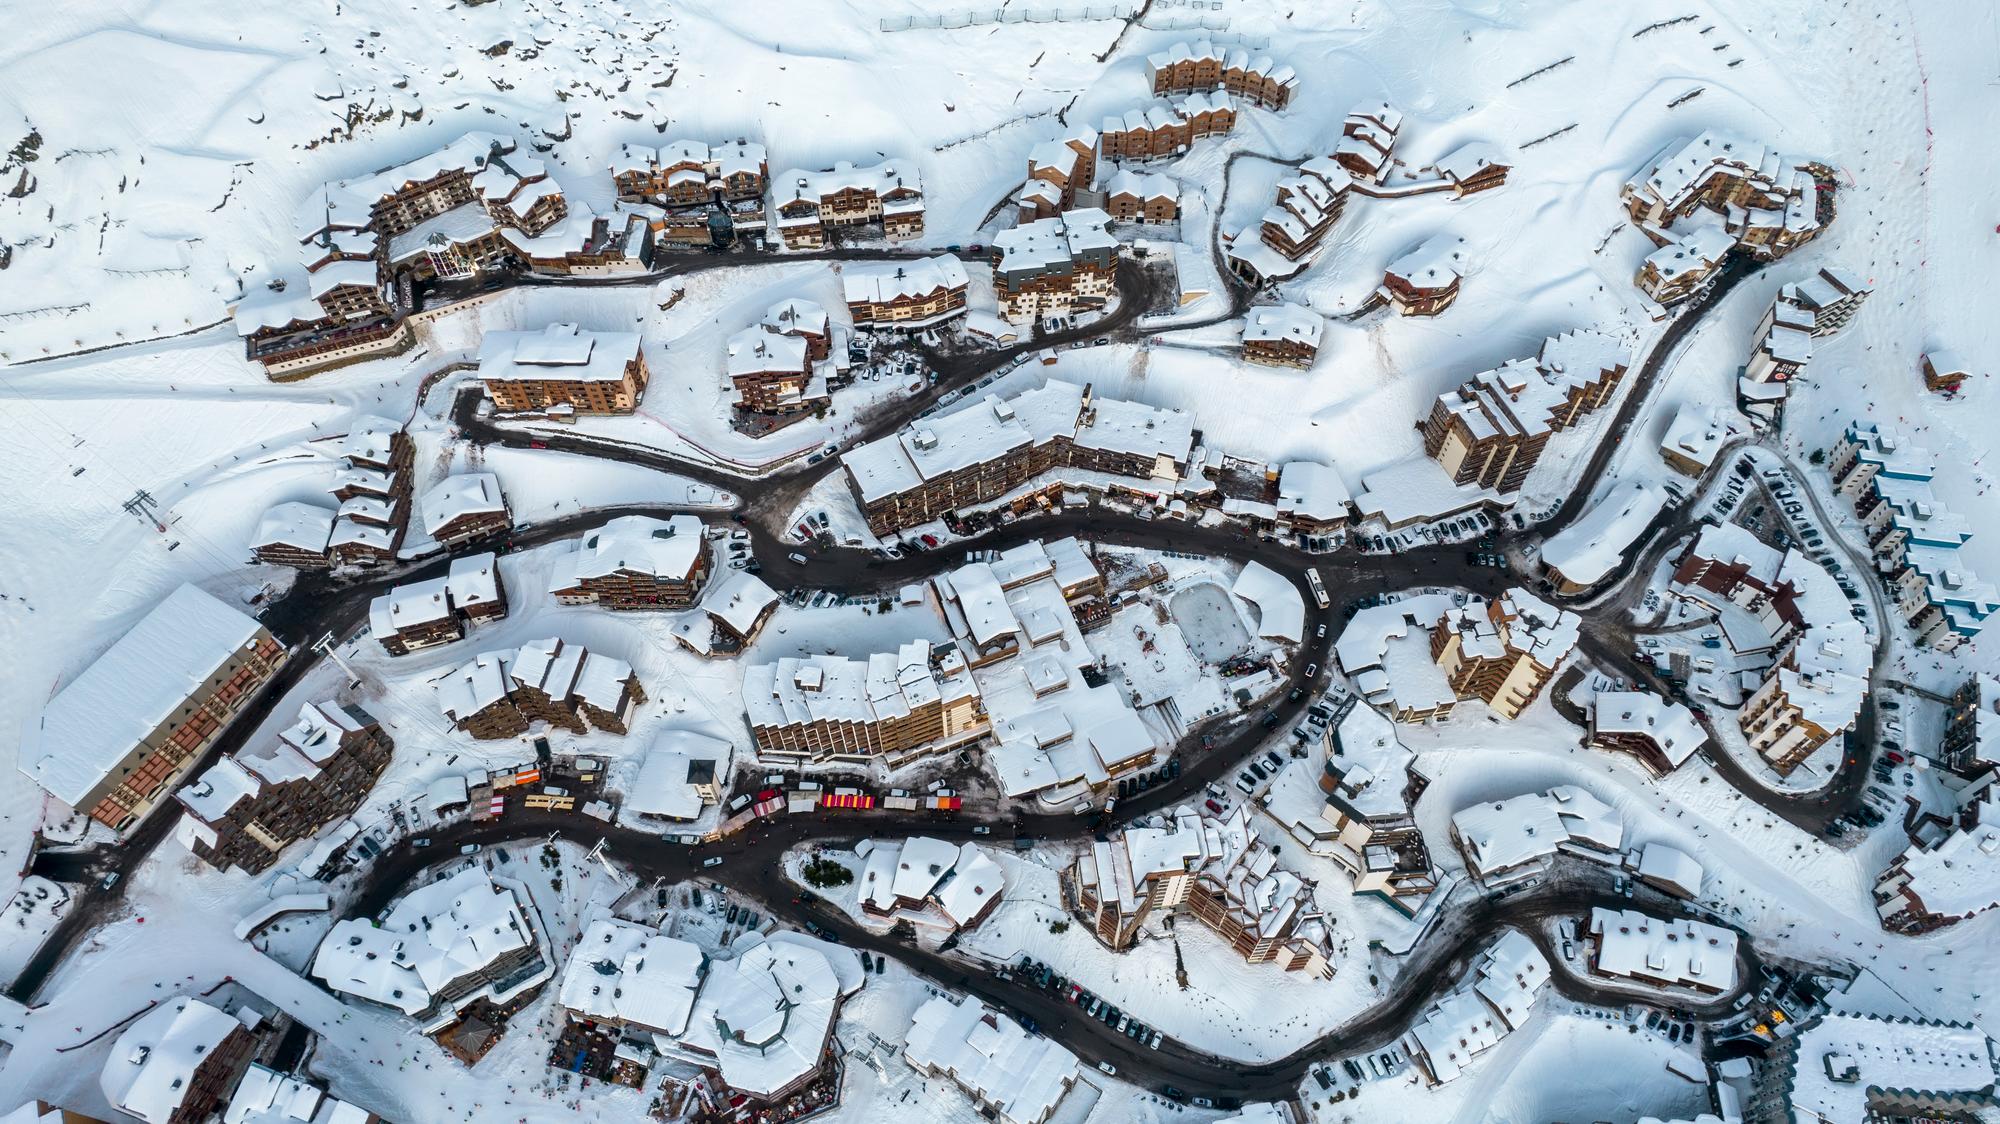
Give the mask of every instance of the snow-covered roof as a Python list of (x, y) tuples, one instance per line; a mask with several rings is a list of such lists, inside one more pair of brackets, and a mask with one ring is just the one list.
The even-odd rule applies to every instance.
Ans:
[(1352, 497), (1337, 470), (1330, 465), (1315, 461), (1287, 461), (1280, 468), (1276, 509), (1282, 515), (1318, 521), (1344, 519), (1350, 512)]
[(363, 1124), (373, 1117), (356, 1105), (331, 1097), (303, 1077), (285, 1074), (254, 1061), (244, 1073), (220, 1118), (224, 1124)]
[[(332, 989), (396, 1008), (412, 1016), (429, 1010), (450, 984), (491, 964), (500, 957), (535, 943), (534, 933), (513, 890), (494, 883), (484, 868), (474, 864), (448, 877), (410, 891), (389, 910), (378, 927), (370, 918), (351, 918), (338, 922), (321, 942), (310, 971)], [(454, 997), (454, 1002), (470, 1002), (475, 993)]]
[(191, 584), (180, 585), (44, 705), (39, 715), (24, 723), (18, 758), (22, 771), (55, 796), (75, 807), (139, 744), (165, 722), (229, 659), (253, 646), (262, 630), (258, 622)]
[(1489, 876), (1555, 854), (1561, 844), (1577, 842), (1605, 851), (1617, 851), (1623, 843), (1623, 823), (1615, 810), (1585, 790), (1573, 785), (1560, 785), (1544, 793), (1528, 793), (1503, 800), (1477, 803), (1452, 816), (1453, 831), (1482, 873)]
[(329, 183), (311, 193), (297, 211), (294, 232), (301, 242), (309, 241), (321, 232), (333, 228), (361, 228), (370, 224), (374, 203), (410, 184), (427, 181), (454, 170), (473, 174), (485, 169), (495, 150), (504, 155), (515, 151), (515, 141), (484, 132), (469, 132), (441, 148), (380, 171)]
[(729, 742), (691, 730), (677, 728), (661, 731), (650, 747), (636, 779), (627, 794), (623, 807), (636, 813), (690, 821), (700, 815), (704, 802), (696, 783), (719, 785), (732, 753)]
[(726, 345), (726, 374), (732, 379), (747, 375), (774, 373), (800, 374), (806, 370), (808, 363), (808, 343), (802, 336), (778, 333), (763, 325), (752, 325), (730, 336)]
[(316, 552), (325, 550), (332, 532), (335, 513), (327, 508), (296, 501), (288, 501), (271, 507), (260, 520), (249, 544), (254, 549), (270, 546), (289, 546)]
[(539, 331), (488, 331), (480, 344), (478, 377), (484, 380), (622, 381), (626, 365), (640, 354), (640, 335), (635, 332), (588, 332), (571, 323), (554, 323)]
[(1232, 586), (1232, 593), (1255, 605), (1258, 611), (1258, 635), (1295, 644), (1302, 640), (1305, 614), (1303, 597), (1291, 581), (1257, 561), (1250, 560)]
[(772, 331), (786, 334), (803, 333), (820, 336), (828, 335), (830, 318), (824, 307), (813, 301), (796, 297), (779, 301), (768, 308), (761, 324)]
[(1326, 321), (1317, 313), (1293, 303), (1276, 304), (1251, 308), (1244, 321), (1243, 338), (1245, 343), (1291, 341), (1317, 350)]
[(627, 572), (668, 579), (686, 579), (706, 549), (701, 521), (692, 515), (676, 514), (664, 520), (644, 515), (625, 515), (607, 521), (602, 527), (585, 535), (574, 553), (574, 567), (559, 566), (551, 583), (551, 591), (572, 587), (574, 581), (605, 577), (614, 573)]
[(872, 192), (880, 195), (899, 190), (921, 192), (920, 173), (914, 162), (886, 162), (860, 167), (842, 160), (831, 169), (819, 171), (788, 169), (770, 178), (773, 206), (795, 199), (819, 200), (848, 190)]
[(946, 664), (933, 670), (931, 642), (920, 639), (903, 644), (897, 652), (874, 653), (864, 661), (835, 656), (784, 657), (772, 663), (750, 664), (744, 668), (743, 702), (752, 726), (780, 727), (817, 721), (865, 723), (895, 719), (933, 701), (951, 702), (978, 695), (977, 686), (961, 664)]
[(243, 1029), (236, 1017), (192, 997), (180, 995), (147, 1010), (118, 1036), (103, 1066), (99, 1084), (108, 1102), (116, 1109), (151, 1124), (167, 1124), (180, 1108), (197, 1070), (231, 1033)]
[(1704, 877), (1703, 869), (1697, 860), (1683, 851), (1661, 843), (1646, 843), (1640, 850), (1638, 872), (1642, 877), (1671, 886), (1689, 898), (1699, 897)]
[(1666, 981), (1670, 985), (1696, 986), (1724, 992), (1734, 987), (1737, 976), (1737, 934), (1732, 930), (1684, 918), (1660, 919), (1633, 909), (1615, 910), (1599, 907), (1592, 909), (1589, 931), (1598, 942), (1593, 969), (1602, 974)]
[(964, 289), (970, 282), (962, 261), (948, 253), (918, 260), (879, 262), (847, 262), (841, 267), (844, 297), (850, 303), (872, 303), (887, 304), (902, 299), (922, 298), (940, 290)]
[(1661, 449), (1684, 458), (1703, 468), (1712, 463), (1724, 442), (1741, 431), (1732, 416), (1717, 408), (1683, 405), (1677, 413), (1661, 443)]
[(707, 969), (707, 959), (698, 946), (651, 928), (609, 917), (591, 919), (573, 946), (559, 981), (557, 1002), (564, 1008), (591, 1018), (627, 1024), (671, 1035), (685, 1032)]
[(1121, 169), (1106, 183), (1105, 194), (1109, 197), (1129, 196), (1143, 202), (1161, 198), (1178, 201), (1179, 196), (1179, 184), (1174, 178), (1158, 172), (1142, 172), (1129, 169)]
[(1099, 208), (1080, 208), (1024, 224), (995, 234), (992, 246), (997, 255), (996, 275), (1030, 275), (1068, 264), (1089, 251), (1116, 251), (1118, 242), (1108, 229), (1112, 218)]
[(921, 1070), (946, 1074), (980, 1103), (994, 1106), (1005, 1121), (1034, 1122), (1046, 1120), (1079, 1076), (1078, 1058), (1051, 1038), (1028, 1033), (1009, 1017), (970, 998), (956, 1000), (937, 994), (916, 1010), (904, 1046), (904, 1058)]
[(455, 520), (469, 515), (506, 512), (506, 503), (497, 475), (488, 471), (448, 475), (425, 493), (421, 501), (427, 533), (434, 535)]
[(1592, 585), (1610, 575), (1666, 504), (1668, 494), (1656, 483), (1642, 479), (1627, 482), (1612, 489), (1580, 518), (1547, 540), (1542, 549), (1542, 562), (1568, 582), (1583, 586)]
[(1412, 810), (1404, 798), (1409, 782), (1408, 772), (1415, 754), (1397, 738), (1394, 723), (1366, 702), (1357, 702), (1342, 718), (1334, 730), (1334, 754), (1326, 761), (1329, 771), (1339, 771), (1338, 793), (1342, 801), (1360, 816), (1371, 818), (1404, 816)]
[(1465, 266), (1464, 251), (1465, 239), (1461, 236), (1439, 233), (1390, 263), (1385, 272), (1386, 276), (1400, 280), (1412, 288), (1420, 290), (1442, 289), (1458, 281)]
[(1483, 141), (1472, 141), (1463, 144), (1437, 159), (1431, 166), (1440, 175), (1452, 181), (1463, 181), (1490, 167), (1512, 168), (1512, 160), (1496, 145)]
[(499, 601), (497, 556), (490, 552), (453, 559), (446, 575), (418, 582), (395, 586), (371, 601), (369, 611), (371, 632), (379, 639), (396, 635), (406, 630), (439, 621)]
[(859, 988), (865, 978), (855, 953), (799, 934), (780, 932), (743, 946), (735, 960), (713, 962), (683, 1040), (704, 1052), (729, 1086), (755, 1096), (772, 1094), (818, 1067), (841, 997)]
[(702, 604), (703, 610), (740, 636), (747, 636), (763, 613), (778, 600), (777, 595), (761, 578), (744, 570), (737, 570), (712, 585)]
[(1407, 1037), (1439, 1083), (1452, 1081), (1478, 1056), (1528, 1020), (1550, 970), (1547, 961), (1524, 933), (1509, 929), (1485, 952), (1472, 976), (1431, 1004), (1411, 1027)]
[(1904, 1091), (1941, 1098), (1970, 1094), (1977, 1105), (1979, 1095), (1991, 1093), (2000, 1075), (1996, 1070), (1994, 1043), (1977, 1025), (1833, 1012), (1800, 1033), (1790, 1067), (1790, 1105), (1794, 1119), (1836, 1121), (1871, 1119), (1871, 1100), (1881, 1093)]
[(1677, 767), (1707, 741), (1707, 735), (1687, 706), (1645, 691), (1599, 691), (1593, 705), (1593, 729), (1602, 733), (1644, 735), (1655, 744), (1673, 767)]
[(1965, 917), (2000, 905), (2000, 827), (1982, 823), (1971, 828), (1955, 831), (1929, 851), (1912, 845), (1899, 859), (1908, 878), (1908, 891), (1920, 899), (1926, 912), (1942, 917)]

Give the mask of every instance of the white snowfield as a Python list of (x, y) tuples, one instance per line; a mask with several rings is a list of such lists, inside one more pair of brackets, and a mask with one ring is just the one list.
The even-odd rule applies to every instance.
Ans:
[[(12, 24), (0, 52), (0, 379), (1, 730), (84, 701), (57, 783), (158, 699), (156, 676), (206, 641), (196, 629), (93, 692), (86, 670), (184, 585), (251, 612), (297, 575), (244, 561), (254, 538), (312, 539), (317, 520), (259, 527), (283, 503), (330, 508), (324, 439), (380, 418), (411, 426), (418, 496), (449, 472), (496, 472), (524, 523), (606, 504), (728, 502), (657, 473), (542, 449), (469, 449), (445, 416), (457, 374), (421, 390), (445, 366), (476, 361), (488, 332), (542, 333), (552, 323), (636, 339), (654, 376), (638, 415), (578, 421), (576, 430), (725, 465), (803, 459), (909, 380), (859, 382), (834, 413), (756, 440), (727, 428), (726, 338), (791, 296), (820, 302), (843, 331), (840, 276), (820, 261), (741, 266), (623, 287), (514, 289), (417, 325), (408, 352), (277, 385), (249, 364), (225, 308), (301, 257), (296, 221), (318, 185), (367, 179), (484, 131), (545, 165), (573, 212), (610, 216), (621, 144), (656, 147), (678, 137), (761, 146), (775, 170), (890, 160), (924, 185), (924, 252), (995, 242), (1036, 146), (1153, 100), (1145, 61), (1196, 33), (1110, 20), (1030, 20), (884, 32), (874, 6), (545, 0), (541, 5), (183, 1), (169, 5), (69, 4)], [(1937, 455), (1931, 498), (1975, 528), (2000, 518), (1992, 457), (2000, 335), (1989, 292), (2000, 263), (1992, 201), (1992, 13), (1987, 4), (1693, 0), (1684, 5), (1499, 5), (1471, 0), (1363, 0), (1307, 5), (1241, 0), (1212, 15), (1298, 77), (1283, 114), (1238, 102), (1238, 127), (1143, 168), (1176, 180), (1183, 211), (1170, 255), (1193, 302), (1148, 323), (1145, 342), (1067, 351), (990, 389), (1001, 401), (1052, 378), (1148, 409), (1179, 411), (1208, 449), (1328, 468), (1392, 519), (1495, 498), (1457, 494), (1423, 453), (1416, 423), (1440, 394), (1574, 326), (1629, 347), (1627, 386), (1552, 448), (1522, 488), (1519, 511), (1543, 512), (1581, 486), (1610, 497), (1667, 479), (1662, 447), (1698, 463), (1747, 431), (1735, 382), (1777, 289), (1837, 265), (1875, 290), (1850, 326), (1812, 341), (1811, 369), (1788, 387), (1783, 431), (1762, 438), (1822, 494), (1825, 469), (1810, 462), (1852, 421), (1898, 427)], [(1832, 848), (1762, 811), (1696, 756), (1657, 782), (1620, 758), (1577, 750), (1580, 733), (1542, 700), (1508, 729), (1471, 714), (1396, 730), (1432, 782), (1413, 810), (1438, 862), (1461, 873), (1446, 834), (1453, 810), (1575, 784), (1615, 813), (1632, 845), (1667, 844), (1702, 867), (1700, 901), (1784, 958), (1862, 966), (1897, 985), (1908, 1024), (1830, 1020), (1802, 1033), (1794, 1106), (1834, 1120), (1856, 1117), (1868, 1087), (1966, 1091), (1990, 1087), (2000, 990), (1965, 985), (2000, 973), (2000, 909), (1918, 937), (1882, 932), (1870, 889), (1906, 841), (1897, 816), (1848, 848)], [(548, 1086), (540, 1006), (475, 1070), (411, 1040), (402, 1014), (339, 1001), (301, 974), (326, 918), (281, 916), (249, 945), (231, 927), (287, 894), (320, 892), (281, 863), (261, 878), (195, 867), (170, 844), (126, 879), (123, 900), (48, 980), (32, 1017), (0, 1010), (0, 1111), (40, 1098), (104, 1119), (118, 1114), (99, 1078), (137, 1007), (236, 980), (323, 1035), (312, 1066), (334, 1095), (394, 1119), (477, 1116), (539, 1123), (638, 1116), (644, 1097)], [(1608, 425), (1662, 331), (1632, 277), (1655, 248), (1618, 205), (1618, 188), (1674, 139), (1710, 132), (1827, 163), (1838, 212), (1819, 240), (1743, 281), (1667, 358), (1628, 431)], [(1051, 870), (1001, 855), (1009, 889), (977, 938), (998, 956), (1025, 949), (1200, 1048), (1275, 1058), (1350, 1019), (1396, 980), (1394, 953), (1355, 953), (1317, 988), (1266, 984), (1199, 925), (1180, 933), (1196, 987), (1179, 992), (1165, 941), (1113, 958), (1082, 932), (1049, 933), (1059, 902)], [(1233, 325), (1176, 334), (1159, 323), (1223, 309), (1215, 235), (1256, 225), (1294, 161), (1333, 152), (1347, 107), (1399, 107), (1386, 188), (1496, 157), (1514, 166), (1500, 189), (1350, 200), (1326, 247), (1269, 296), (1325, 320), (1309, 372), (1241, 362)], [(1663, 1063), (1677, 1052), (1543, 997), (1547, 1010), (1446, 1083), (1369, 1082), (1357, 1107), (1303, 1088), (1303, 1116), (1423, 1120), (1686, 1119), (1709, 1105)], [(643, 753), (667, 707), (709, 711), (700, 728), (741, 741), (738, 669), (678, 652), (667, 627), (547, 604), (553, 553), (502, 558), (520, 619), (483, 627), (496, 650), (557, 633), (626, 658), (658, 698), (625, 754)], [(1807, 659), (1840, 687), (1821, 717), (1844, 723), (1861, 697), (1900, 701), (1904, 755), (1936, 752), (1945, 711), (1887, 678), (1942, 696), (1994, 666), (1998, 645), (1920, 653), (1892, 628), (1881, 676), (1866, 684), (1869, 637), (1841, 626), (1840, 658)], [(424, 681), (477, 654), (461, 644), (399, 667), (357, 655), (397, 727), (399, 766), (370, 812), (519, 747), (444, 766), (470, 743), (439, 728)], [(926, 613), (779, 609), (758, 640), (760, 661), (947, 639)], [(1385, 266), (1436, 234), (1457, 240), (1463, 293), (1437, 318), (1360, 315)], [(1355, 617), (1340, 662), (1420, 696), (1423, 637), (1444, 606), (1406, 603)], [(746, 1083), (786, 1078), (834, 1025), (833, 995), (861, 979), (849, 953), (797, 976), (799, 1048), (731, 1058)], [(847, 1117), (957, 1124), (977, 1111), (932, 1079), (871, 1100), (876, 1071), (850, 1055)], [(79, 831), (35, 785), (0, 792), (0, 870), (23, 870), (34, 831)], [(1330, 864), (1315, 876), (1342, 941), (1401, 949), (1415, 928), (1350, 895)], [(1928, 872), (1968, 906), (1990, 901), (1995, 855), (1969, 834)], [(718, 961), (691, 1027), (724, 999), (766, 1017), (776, 996), (740, 959)], [(896, 1044), (926, 996), (893, 965), (871, 1019), (866, 1030)], [(1113, 1081), (1091, 1120), (1177, 1118)], [(1848, 611), (1830, 573), (1800, 565), (1819, 622)], [(2000, 573), (2000, 535), (1977, 534), (1956, 552), (1968, 573)], [(265, 320), (354, 269), (295, 276)], [(1925, 390), (1919, 361), (1966, 373), (1952, 397)], [(33, 740), (0, 739), (0, 766), (29, 767), (43, 755)], [(1892, 792), (1936, 792), (1935, 769), (1903, 767)], [(1602, 479), (1579, 479), (1588, 448), (1620, 440)], [(275, 714), (337, 688), (316, 671)], [(974, 309), (991, 300), (985, 264), (966, 262)], [(0, 938), (20, 965), (41, 918)], [(547, 937), (566, 951), (584, 922), (566, 913)], [(1863, 540), (1833, 501), (1828, 539)], [(868, 1049), (842, 1015), (842, 1048)], [(1601, 562), (1608, 541), (1572, 544)]]

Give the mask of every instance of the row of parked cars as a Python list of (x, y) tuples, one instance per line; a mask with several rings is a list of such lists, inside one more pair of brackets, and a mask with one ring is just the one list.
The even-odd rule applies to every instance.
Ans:
[[(1054, 972), (1049, 966), (1025, 955), (1017, 965), (1019, 975), (1044, 990), (1060, 996), (1078, 1006), (1088, 1015), (1101, 1021), (1116, 1031), (1155, 1050), (1161, 1047), (1164, 1037), (1160, 1031), (1147, 1027), (1105, 1000), (1090, 993), (1080, 985)], [(1106, 1068), (1106, 1072), (1115, 1073), (1115, 1068)], [(1105, 1068), (1110, 1063), (1100, 1063), (1100, 1068)]]

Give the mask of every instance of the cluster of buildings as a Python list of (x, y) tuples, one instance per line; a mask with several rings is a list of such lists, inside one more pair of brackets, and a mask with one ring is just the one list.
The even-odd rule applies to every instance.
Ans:
[(1098, 134), (1099, 156), (1104, 161), (1142, 162), (1184, 155), (1195, 141), (1228, 134), (1234, 128), (1238, 113), (1236, 99), (1222, 89), (1195, 92), (1105, 118)]
[(1509, 929), (1483, 953), (1469, 978), (1431, 1003), (1413, 1024), (1400, 1043), (1428, 1086), (1436, 1086), (1454, 1080), (1480, 1054), (1493, 1047), (1532, 1017), (1541, 989), (1549, 982), (1550, 965), (1525, 932)]
[(1931, 759), (1934, 776), (1956, 805), (1949, 816), (1926, 811), (1906, 820), (1911, 845), (1888, 864), (1874, 886), (1874, 900), (1884, 929), (1909, 933), (1928, 932), (2000, 906), (2000, 822), (1994, 817), (1994, 803), (2000, 782), (2000, 678), (1980, 673), (1967, 680), (1952, 696), (1939, 744)]
[(892, 767), (981, 738), (991, 728), (978, 687), (956, 648), (934, 648), (927, 640), (912, 640), (895, 652), (873, 653), (865, 661), (830, 655), (791, 657), (744, 667), (743, 694), (746, 716), (757, 752), (764, 757), (809, 761), (885, 762)]
[(649, 1064), (656, 1056), (698, 1068), (715, 1086), (696, 1086), (702, 1109), (720, 1114), (751, 1113), (785, 1100), (825, 1075), (832, 1065), (832, 1031), (842, 1002), (863, 985), (866, 975), (856, 954), (786, 930), (737, 942), (733, 958), (714, 959), (690, 942), (614, 917), (597, 917), (586, 925), (561, 973), (555, 1002), (572, 1024), (581, 1023), (616, 1040), (616, 1056)]
[(499, 413), (543, 412), (560, 421), (581, 414), (628, 414), (636, 410), (650, 375), (637, 332), (599, 332), (583, 330), (573, 323), (554, 323), (539, 331), (489, 331), (481, 339), (476, 375)]
[[(199, 1124), (208, 1120), (240, 1124), (293, 1121), (303, 1124), (378, 1124), (379, 1116), (329, 1095), (321, 1087), (301, 1077), (283, 1073), (255, 1059), (269, 1049), (272, 1027), (262, 1012), (247, 1004), (231, 1012), (192, 996), (178, 996), (148, 1007), (118, 1034), (99, 1074), (99, 1090), (121, 1119), (136, 1119), (152, 1124)], [(32, 1102), (4, 1118), (34, 1124), (92, 1124), (97, 1118)]]
[(358, 417), (347, 434), (330, 440), (328, 450), (340, 462), (326, 489), (337, 509), (296, 500), (276, 504), (263, 515), (248, 544), (257, 562), (312, 570), (337, 566), (373, 566), (393, 563), (404, 536), (410, 513), (414, 444), (398, 423), (374, 416)]
[(297, 722), (280, 733), (273, 743), (242, 749), (223, 758), (175, 794), (186, 812), (178, 832), (193, 854), (220, 869), (236, 868), (255, 875), (271, 865), (284, 848), (357, 810), (390, 760), (393, 742), (375, 719), (355, 704), (326, 700), (302, 705)]
[(1817, 237), (1833, 218), (1834, 172), (1822, 162), (1789, 158), (1763, 146), (1712, 130), (1671, 141), (1622, 186), (1621, 198), (1633, 223), (1661, 249), (1644, 259), (1636, 283), (1658, 304), (1671, 305), (1697, 292), (1733, 248), (1766, 260), (1782, 256)]
[(192, 585), (182, 585), (161, 601), (99, 657), (47, 700), (36, 717), (23, 724), (17, 760), (23, 774), (68, 806), (119, 833), (133, 827), (157, 805), (287, 660), (289, 652), (260, 623)]
[(1737, 982), (1738, 934), (1724, 927), (1683, 918), (1659, 918), (1631, 909), (1592, 908), (1584, 940), (1590, 971), (1597, 975), (1705, 996), (1722, 995), (1734, 989)]
[(248, 357), (274, 378), (296, 377), (356, 359), (393, 352), (411, 345), (407, 285), (424, 279), (459, 280), (505, 265), (548, 272), (589, 274), (644, 270), (650, 260), (652, 237), (646, 219), (636, 215), (597, 216), (582, 204), (572, 208), (540, 159), (518, 151), (514, 140), (471, 132), (437, 151), (366, 176), (325, 184), (303, 201), (294, 225), (302, 260), (279, 266), (270, 280), (249, 287), (231, 310)]
[(1590, 330), (1574, 330), (1547, 338), (1534, 359), (1517, 359), (1472, 377), (1455, 390), (1438, 396), (1422, 426), (1425, 453), (1443, 468), (1453, 484), (1505, 494), (1518, 492), (1554, 434), (1573, 426), (1610, 400), (1628, 367), (1629, 347), (1624, 341)]
[(1440, 872), (1413, 815), (1416, 803), (1431, 781), (1417, 769), (1415, 754), (1397, 739), (1393, 723), (1365, 703), (1357, 702), (1334, 724), (1318, 786), (1324, 797), (1318, 823), (1309, 824), (1310, 849), (1330, 856), (1351, 878), (1353, 894), (1375, 896), (1406, 916), (1415, 916), (1439, 884)]
[(479, 1000), (501, 1010), (540, 987), (555, 974), (544, 941), (533, 926), (524, 890), (494, 878), (475, 862), (405, 894), (380, 918), (347, 918), (336, 923), (321, 941), (310, 966), (310, 974), (336, 993), (396, 1011), (414, 1020), (425, 1035), (443, 1035), (460, 1022), (462, 1013)]
[[(1444, 595), (1423, 595), (1362, 609), (1353, 616), (1334, 647), (1338, 661), (1363, 698), (1403, 723), (1446, 717), (1459, 700), (1478, 699), (1506, 718), (1516, 718), (1540, 693), (1578, 642), (1580, 621), (1575, 612), (1560, 610), (1518, 586), (1490, 601), (1473, 596), (1460, 606)], [(1425, 637), (1424, 657), (1413, 652), (1417, 635)]]
[(629, 212), (647, 218), (659, 243), (682, 246), (725, 245), (739, 234), (761, 233), (765, 226), (764, 198), (770, 181), (765, 146), (742, 139), (713, 145), (699, 140), (674, 140), (658, 147), (623, 143), (609, 165), (618, 197)]
[(1786, 775), (1834, 736), (1852, 727), (1866, 691), (1874, 651), (1864, 628), (1855, 618), (1831, 575), (1799, 551), (1777, 552), (1734, 523), (1706, 526), (1676, 562), (1670, 591), (1715, 613), (1724, 639), (1739, 656), (1771, 658), (1763, 672), (1743, 672), (1749, 695), (1738, 713), (1739, 725), (1751, 748), (1781, 775)]
[(821, 249), (838, 228), (878, 224), (889, 240), (903, 240), (923, 235), (925, 208), (920, 175), (914, 164), (887, 162), (859, 167), (844, 161), (824, 170), (789, 169), (771, 181), (769, 219), (785, 249)]
[(694, 516), (681, 514), (664, 519), (637, 515), (615, 517), (580, 539), (575, 550), (558, 556), (549, 576), (548, 589), (556, 603), (567, 606), (592, 605), (616, 611), (676, 611), (691, 608), (712, 574), (710, 553), (702, 522)]
[(469, 627), (485, 621), (502, 619), (507, 611), (506, 594), (495, 554), (485, 553), (453, 559), (445, 576), (393, 587), (371, 601), (369, 611), (370, 633), (390, 656), (402, 656), (418, 650), (463, 639)]
[(748, 413), (783, 416), (821, 409), (831, 402), (831, 387), (838, 378), (836, 350), (844, 361), (846, 347), (835, 348), (828, 312), (815, 302), (792, 298), (772, 306), (761, 321), (731, 336), (726, 346), (726, 373), (737, 393), (736, 409)]
[(439, 710), (454, 727), (479, 740), (510, 738), (528, 732), (537, 721), (581, 735), (592, 729), (623, 735), (633, 712), (647, 697), (629, 663), (555, 638), (523, 644), (518, 650), (482, 653), (432, 684)]
[[(1029, 154), (1026, 180), (1017, 199), (1019, 222), (1024, 225), (1077, 208), (1097, 208), (1119, 221), (1163, 224), (1179, 218), (1180, 193), (1177, 181), (1163, 174), (1124, 167), (1109, 168), (1101, 186), (1097, 186), (1099, 131), (1084, 124), (1063, 137), (1038, 144)], [(1121, 131), (1121, 147), (1124, 118), (1117, 118)], [(1144, 125), (1143, 115), (1134, 125)]]
[(1051, 1038), (1030, 1032), (1005, 1014), (970, 998), (953, 999), (942, 994), (934, 996), (915, 1012), (902, 1054), (911, 1067), (930, 1076), (947, 1078), (971, 1098), (983, 1116), (1009, 1124), (1045, 1124), (1080, 1076), (1078, 1058)]
[(1049, 316), (1065, 315), (1079, 310), (1104, 308), (1111, 296), (1120, 245), (1110, 232), (1111, 216), (1099, 208), (1080, 208), (1025, 223), (997, 234), (993, 241), (993, 285), (1001, 317), (1015, 324), (1028, 324)]
[(875, 263), (853, 262), (842, 266), (843, 295), (855, 328), (910, 332), (934, 327), (966, 314), (969, 277), (962, 261), (947, 253), (926, 258)]
[(1947, 652), (1976, 637), (2000, 605), (2000, 591), (1980, 580), (1959, 552), (1972, 536), (1968, 521), (1936, 500), (1930, 485), (1936, 473), (1936, 457), (1893, 426), (1852, 422), (1826, 459), (1837, 494), (1849, 500), (1866, 533), (1873, 560), (1902, 617), (1920, 643)]
[(842, 455), (849, 483), (872, 532), (887, 535), (926, 523), (962, 508), (1001, 500), (1039, 475), (1063, 468), (1130, 480), (1132, 490), (1153, 496), (1172, 490), (1186, 470), (1196, 438), (1189, 414), (1095, 396), (1089, 387), (1055, 379), (1006, 400), (992, 396), (952, 412), (913, 422), (895, 434), (856, 446)]
[(867, 838), (855, 847), (863, 865), (856, 882), (859, 906), (865, 915), (883, 919), (906, 919), (951, 933), (977, 926), (999, 904), (1006, 884), (1000, 866), (973, 842), (955, 844), (925, 836), (911, 836), (901, 841)]
[(1217, 817), (1186, 806), (1164, 816), (1158, 825), (1131, 825), (1092, 845), (1063, 872), (1063, 889), (1069, 906), (1103, 944), (1116, 951), (1131, 947), (1147, 919), (1157, 911), (1196, 917), (1251, 963), (1269, 963), (1322, 978), (1333, 975), (1332, 920), (1317, 906), (1313, 883), (1279, 865), (1275, 850), (1251, 831), (1244, 806)]

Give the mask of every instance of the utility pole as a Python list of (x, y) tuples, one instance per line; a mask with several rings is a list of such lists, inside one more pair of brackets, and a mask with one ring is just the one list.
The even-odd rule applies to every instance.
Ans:
[(311, 645), (313, 650), (329, 657), (342, 669), (346, 676), (348, 688), (352, 690), (360, 688), (362, 681), (358, 675), (337, 651), (338, 643), (333, 634), (329, 631)]

